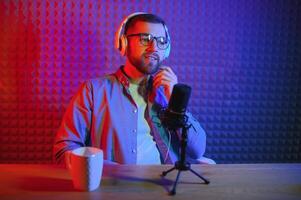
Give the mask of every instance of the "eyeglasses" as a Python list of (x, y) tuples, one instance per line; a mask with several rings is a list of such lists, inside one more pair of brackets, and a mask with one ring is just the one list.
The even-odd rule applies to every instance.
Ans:
[(138, 36), (140, 37), (140, 43), (144, 46), (150, 46), (155, 38), (157, 45), (157, 47), (162, 50), (163, 50), (167, 49), (170, 43), (168, 38), (164, 37), (155, 37), (151, 34), (145, 33), (136, 33), (138, 34), (133, 34), (127, 35), (127, 37)]

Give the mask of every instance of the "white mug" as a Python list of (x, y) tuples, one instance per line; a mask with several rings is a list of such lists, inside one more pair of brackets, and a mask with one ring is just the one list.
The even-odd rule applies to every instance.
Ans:
[(74, 187), (79, 190), (86, 191), (92, 191), (98, 188), (100, 184), (102, 174), (103, 166), (103, 151), (100, 149), (92, 147), (81, 147), (71, 151), (67, 159), (67, 165), (70, 171), (73, 182)]

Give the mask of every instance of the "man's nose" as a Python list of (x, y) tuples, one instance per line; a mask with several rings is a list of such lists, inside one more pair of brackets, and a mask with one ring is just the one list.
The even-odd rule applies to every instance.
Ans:
[(154, 51), (158, 51), (157, 40), (154, 38), (150, 43), (148, 49)]

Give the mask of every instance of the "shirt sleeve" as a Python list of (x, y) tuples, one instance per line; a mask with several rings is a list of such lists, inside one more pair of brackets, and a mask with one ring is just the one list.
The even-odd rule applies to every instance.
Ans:
[(75, 149), (81, 147), (86, 146), (89, 139), (89, 134), (91, 125), (92, 103), (93, 103), (91, 85), (87, 82), (82, 84), (80, 88), (76, 94), (72, 99), (68, 106), (56, 135), (54, 144), (53, 149), (53, 155), (55, 163), (64, 163), (64, 154), (66, 151)]
[(193, 117), (191, 113), (186, 113), (186, 114), (188, 118), (188, 124), (191, 124), (191, 126), (188, 131), (188, 135), (187, 154), (188, 160), (192, 163), (198, 159), (199, 158), (203, 157), (204, 153), (205, 153), (206, 143), (206, 134), (204, 130), (201, 126), (199, 122)]

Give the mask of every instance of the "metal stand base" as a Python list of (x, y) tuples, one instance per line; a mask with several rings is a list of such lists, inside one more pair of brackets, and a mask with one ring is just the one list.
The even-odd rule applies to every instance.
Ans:
[(174, 170), (178, 170), (178, 173), (172, 189), (169, 193), (169, 195), (175, 195), (176, 193), (176, 189), (180, 175), (182, 171), (186, 171), (188, 170), (197, 176), (204, 181), (205, 184), (209, 184), (211, 182), (196, 172), (192, 169), (189, 163), (182, 163), (179, 161), (177, 162), (176, 162), (174, 167), (166, 171), (163, 171), (161, 175), (161, 176), (165, 177), (166, 175)]

